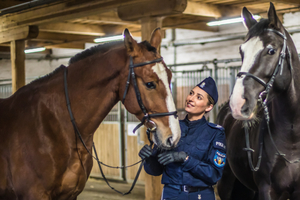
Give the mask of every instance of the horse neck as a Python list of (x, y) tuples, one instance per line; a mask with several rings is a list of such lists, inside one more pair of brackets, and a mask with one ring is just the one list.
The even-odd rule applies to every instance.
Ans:
[[(299, 86), (300, 82), (299, 76), (300, 78), (300, 63), (297, 51), (291, 38), (289, 34), (287, 32), (288, 43), (287, 41), (289, 52), (290, 50), (290, 59), (289, 57), (285, 58), (291, 60), (289, 61), (286, 60), (285, 62), (290, 63), (291, 66), (287, 66), (290, 68), (291, 74), (291, 80), (290, 84), (288, 88), (285, 92), (281, 93), (275, 97), (272, 101), (272, 109), (274, 120), (277, 120), (282, 121), (283, 117), (283, 120), (287, 120), (287, 122), (291, 122), (300, 120), (300, 110), (299, 106), (300, 96), (300, 90)], [(283, 69), (286, 70), (288, 69)]]
[(118, 93), (120, 84), (119, 82), (120, 76), (125, 67), (126, 59), (126, 50), (118, 49), (102, 55), (93, 55), (87, 59), (76, 62), (68, 67), (68, 84), (70, 100), (73, 113), (76, 123), (83, 134), (92, 135), (97, 128), (116, 103), (119, 101)]

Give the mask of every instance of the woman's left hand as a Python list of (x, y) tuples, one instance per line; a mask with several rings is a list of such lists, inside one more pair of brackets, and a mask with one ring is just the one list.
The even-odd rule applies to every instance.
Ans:
[(164, 152), (158, 155), (158, 162), (163, 165), (166, 165), (173, 162), (184, 162), (186, 159), (188, 155), (183, 151), (177, 152), (171, 151), (167, 151), (165, 152)]

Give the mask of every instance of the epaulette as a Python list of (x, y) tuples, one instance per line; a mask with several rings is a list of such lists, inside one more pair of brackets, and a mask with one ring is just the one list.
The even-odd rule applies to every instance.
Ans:
[(224, 128), (221, 126), (217, 124), (212, 123), (208, 123), (208, 124), (210, 127), (224, 131)]

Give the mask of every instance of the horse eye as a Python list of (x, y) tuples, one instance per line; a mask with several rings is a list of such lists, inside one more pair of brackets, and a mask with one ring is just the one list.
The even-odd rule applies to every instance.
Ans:
[(274, 55), (276, 51), (275, 49), (269, 49), (268, 52), (269, 55)]
[(156, 87), (156, 85), (152, 82), (147, 82), (146, 85), (147, 88), (151, 89), (155, 89)]

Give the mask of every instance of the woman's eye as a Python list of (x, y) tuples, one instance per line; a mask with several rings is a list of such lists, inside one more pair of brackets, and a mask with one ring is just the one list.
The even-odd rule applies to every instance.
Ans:
[(274, 55), (276, 52), (276, 50), (274, 49), (269, 49), (267, 53), (270, 55)]
[(147, 82), (146, 85), (147, 88), (151, 89), (155, 89), (156, 87), (156, 85), (152, 82)]

